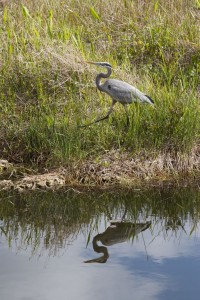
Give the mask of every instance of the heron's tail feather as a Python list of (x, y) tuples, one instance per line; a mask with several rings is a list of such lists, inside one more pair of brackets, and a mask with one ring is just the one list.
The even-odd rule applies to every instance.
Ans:
[(151, 96), (145, 95), (148, 99), (149, 100), (151, 100), (146, 102), (153, 104), (154, 104), (154, 101), (149, 97)]

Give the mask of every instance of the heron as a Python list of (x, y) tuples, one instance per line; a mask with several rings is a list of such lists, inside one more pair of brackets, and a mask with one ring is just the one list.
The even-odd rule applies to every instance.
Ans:
[[(107, 247), (107, 246), (111, 246), (120, 243), (126, 242), (127, 240), (134, 239), (134, 237), (138, 235), (139, 233), (144, 231), (150, 227), (151, 223), (152, 222), (148, 221), (144, 223), (134, 223), (125, 221), (117, 220), (110, 220), (110, 226), (102, 233), (98, 234), (94, 237), (92, 242), (94, 251), (98, 253), (103, 253), (103, 255), (97, 258), (96, 258), (89, 260), (83, 262), (88, 263), (105, 263), (109, 257), (109, 253)], [(99, 246), (97, 242), (101, 241), (100, 242), (105, 246)]]
[(131, 104), (133, 102), (148, 103), (146, 104), (154, 105), (154, 101), (151, 98), (151, 97), (145, 94), (133, 86), (123, 81), (115, 79), (109, 79), (102, 83), (101, 82), (102, 79), (105, 79), (110, 77), (112, 73), (112, 66), (107, 62), (97, 62), (87, 61), (87, 63), (106, 68), (107, 69), (107, 73), (99, 73), (96, 77), (96, 85), (99, 90), (108, 94), (112, 99), (112, 104), (107, 113), (105, 116), (95, 120), (95, 121), (86, 125), (81, 126), (81, 127), (85, 127), (98, 122), (108, 119), (113, 110), (114, 105), (118, 102), (122, 104), (125, 110), (127, 118), (127, 126), (128, 126), (130, 122), (127, 108), (127, 104)]

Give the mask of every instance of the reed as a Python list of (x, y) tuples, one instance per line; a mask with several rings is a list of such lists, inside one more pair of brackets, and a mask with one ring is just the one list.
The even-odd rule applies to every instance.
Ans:
[[(100, 2), (93, 0), (80, 1), (76, 0), (65, 1), (41, 0), (21, 2), (17, 1), (1, 1), (1, 12), (0, 35), (1, 39), (0, 70), (0, 157), (11, 161), (45, 167), (49, 166), (53, 167), (59, 164), (67, 165), (75, 161), (85, 160), (89, 157), (96, 159), (102, 154), (112, 149), (123, 151), (130, 151), (135, 155), (144, 151), (151, 152), (190, 152), (194, 147), (198, 148), (200, 127), (199, 84), (199, 66), (200, 56), (199, 33), (199, 5), (197, 1), (178, 0), (161, 2), (157, 0), (150, 1), (114, 1), (104, 0)], [(93, 81), (98, 70), (83, 64), (86, 59), (98, 61), (109, 61), (114, 67), (113, 77), (125, 80), (151, 95), (155, 102), (155, 110), (147, 106), (129, 105), (131, 125), (127, 133), (125, 128), (126, 120), (122, 107), (116, 105), (116, 109), (110, 120), (82, 129), (78, 128), (79, 125), (89, 122), (106, 111), (111, 102), (108, 97), (97, 92)]]

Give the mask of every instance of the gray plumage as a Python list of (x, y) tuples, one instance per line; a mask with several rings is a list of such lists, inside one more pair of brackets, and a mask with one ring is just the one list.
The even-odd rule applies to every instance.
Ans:
[(113, 108), (116, 102), (117, 102), (121, 103), (124, 107), (127, 117), (127, 125), (129, 125), (129, 118), (127, 109), (126, 105), (135, 102), (147, 103), (153, 106), (154, 102), (150, 97), (131, 85), (123, 81), (115, 79), (109, 79), (105, 81), (105, 82), (101, 84), (101, 79), (108, 78), (112, 73), (112, 67), (109, 63), (105, 62), (88, 62), (88, 63), (104, 67), (107, 69), (107, 73), (101, 73), (97, 75), (96, 80), (96, 85), (99, 90), (108, 94), (112, 99), (112, 105), (105, 116), (87, 125), (81, 126), (84, 127), (92, 124), (106, 119), (109, 118), (109, 117), (113, 110)]
[(153, 101), (147, 96), (136, 88), (127, 83), (120, 80), (112, 79), (110, 79), (101, 85), (101, 90), (105, 92), (114, 99), (124, 105), (125, 104), (129, 104), (133, 102), (139, 102), (153, 104)]

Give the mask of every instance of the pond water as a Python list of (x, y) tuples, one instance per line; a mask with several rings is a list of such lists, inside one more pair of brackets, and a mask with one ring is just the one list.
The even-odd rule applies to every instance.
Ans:
[(95, 299), (132, 299), (143, 300), (163, 299), (190, 300), (199, 299), (200, 289), (200, 190), (196, 188), (185, 188), (179, 189), (165, 188), (145, 190), (139, 189), (129, 191), (79, 192), (72, 189), (58, 192), (29, 192), (21, 194), (5, 193), (0, 193), (0, 300), (39, 300), (68, 299), (73, 300), (82, 299), (86, 300)]

